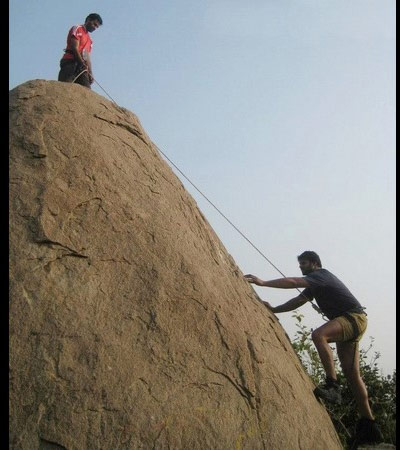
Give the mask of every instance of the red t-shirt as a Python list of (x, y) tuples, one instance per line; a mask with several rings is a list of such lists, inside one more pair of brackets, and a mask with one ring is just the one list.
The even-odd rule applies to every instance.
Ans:
[(90, 53), (92, 48), (92, 41), (87, 31), (83, 25), (78, 25), (72, 27), (69, 31), (67, 38), (67, 45), (66, 49), (67, 51), (64, 55), (62, 59), (74, 59), (74, 56), (72, 52), (72, 47), (71, 43), (72, 39), (76, 39), (80, 42), (78, 48), (79, 52), (85, 60), (85, 53)]

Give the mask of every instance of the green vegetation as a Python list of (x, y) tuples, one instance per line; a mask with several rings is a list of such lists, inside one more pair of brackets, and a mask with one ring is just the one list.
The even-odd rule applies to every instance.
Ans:
[[(374, 338), (370, 337), (370, 345), (366, 350), (360, 349), (360, 371), (367, 388), (372, 411), (384, 437), (384, 442), (396, 445), (396, 371), (391, 375), (384, 376), (379, 369), (377, 361), (380, 356), (379, 352), (370, 353), (373, 348)], [(340, 367), (339, 361), (335, 357), (335, 365), (339, 381), (342, 387), (342, 405), (325, 404), (344, 447), (346, 448), (346, 442), (348, 437), (353, 434), (358, 417), (356, 405), (351, 391)], [(312, 341), (311, 336), (312, 331), (307, 328), (302, 321), (304, 316), (295, 311), (293, 316), (297, 321), (296, 325), (298, 329), (293, 340), (292, 344), (304, 368), (315, 383), (319, 384), (325, 382), (325, 373), (317, 351)]]

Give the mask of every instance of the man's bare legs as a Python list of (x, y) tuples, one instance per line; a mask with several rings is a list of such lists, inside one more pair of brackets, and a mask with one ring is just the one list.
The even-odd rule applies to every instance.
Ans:
[(360, 375), (359, 364), (359, 353), (357, 344), (354, 342), (340, 342), (343, 333), (341, 324), (338, 321), (332, 320), (317, 329), (312, 334), (312, 338), (320, 357), (321, 361), (326, 373), (327, 377), (336, 380), (336, 374), (333, 356), (329, 343), (336, 342), (338, 355), (344, 375), (348, 381), (354, 396), (361, 417), (364, 417), (373, 420), (374, 418), (371, 411), (368, 399), (368, 394), (364, 383)]
[(313, 331), (312, 335), (312, 339), (316, 347), (327, 376), (332, 379), (336, 380), (336, 373), (334, 365), (334, 361), (332, 351), (329, 345), (330, 342), (335, 342), (341, 340), (343, 333), (341, 324), (335, 320), (331, 320), (322, 326)]
[(369, 403), (367, 390), (363, 381), (360, 375), (359, 364), (359, 356), (358, 345), (354, 342), (337, 342), (336, 345), (339, 358), (344, 375), (348, 381), (355, 398), (360, 415), (371, 420), (374, 420)]

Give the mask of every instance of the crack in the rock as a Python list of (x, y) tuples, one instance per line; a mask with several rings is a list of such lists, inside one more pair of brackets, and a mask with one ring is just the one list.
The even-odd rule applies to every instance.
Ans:
[(253, 403), (252, 399), (254, 398), (254, 394), (245, 386), (242, 385), (238, 383), (234, 380), (228, 375), (222, 372), (214, 370), (207, 366), (204, 360), (203, 361), (204, 365), (206, 369), (212, 372), (222, 376), (227, 379), (247, 402), (251, 409), (256, 409)]
[(206, 306), (198, 300), (195, 298), (191, 296), (188, 296), (188, 298), (194, 301), (200, 305), (204, 310), (208, 311), (208, 307)]
[(115, 122), (111, 120), (107, 119), (96, 114), (93, 116), (108, 123), (115, 126), (122, 127), (142, 141), (145, 145), (148, 145), (148, 143), (139, 131), (129, 124), (124, 122), (119, 121)]
[(154, 440), (153, 446), (152, 449), (153, 450), (157, 449), (156, 448), (157, 442), (160, 437), (162, 432), (167, 428), (167, 423), (165, 423), (162, 427)]
[(56, 442), (45, 439), (40, 437), (39, 449), (42, 450), (66, 450), (68, 449), (64, 446)]
[[(247, 345), (250, 355), (255, 388), (255, 400), (256, 404), (255, 408), (257, 419), (258, 428), (261, 435), (261, 425), (262, 421), (259, 410), (260, 406), (259, 381), (259, 371), (254, 362), (259, 362), (258, 357), (257, 359), (256, 352), (254, 346), (248, 336), (247, 339)], [(264, 449), (266, 449), (265, 445), (264, 440), (261, 440)]]
[(40, 245), (47, 245), (51, 247), (53, 246), (57, 246), (69, 251), (70, 252), (72, 252), (62, 256), (70, 256), (82, 258), (88, 258), (88, 256), (80, 253), (59, 242), (53, 241), (47, 238), (37, 238), (36, 237), (35, 242)]
[(109, 262), (120, 263), (124, 263), (130, 265), (132, 265), (132, 263), (128, 260), (125, 258), (123, 258), (120, 260), (112, 258), (108, 258), (110, 259), (99, 259), (96, 261), (103, 262)]
[(224, 328), (216, 312), (214, 314), (214, 321), (220, 337), (222, 343), (225, 348), (229, 351), (230, 351), (230, 348), (223, 336), (221, 329), (222, 328)]

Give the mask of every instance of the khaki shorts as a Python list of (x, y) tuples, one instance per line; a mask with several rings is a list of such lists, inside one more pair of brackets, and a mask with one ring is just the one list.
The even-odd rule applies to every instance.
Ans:
[(344, 342), (348, 341), (351, 342), (359, 342), (365, 332), (367, 327), (367, 323), (368, 323), (366, 314), (360, 313), (347, 313), (353, 317), (358, 330), (358, 336), (355, 337), (355, 331), (353, 326), (350, 320), (344, 316), (340, 316), (333, 319), (336, 320), (341, 324), (343, 333), (342, 340)]

